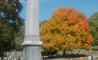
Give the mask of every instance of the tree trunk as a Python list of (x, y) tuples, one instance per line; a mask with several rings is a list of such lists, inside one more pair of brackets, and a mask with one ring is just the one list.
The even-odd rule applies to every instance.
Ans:
[(0, 52), (1, 60), (3, 60), (4, 55), (3, 51), (4, 52), (2, 47)]
[(2, 51), (1, 54), (1, 60), (3, 60), (3, 56), (4, 56)]
[(65, 57), (66, 52), (64, 49), (63, 54)]

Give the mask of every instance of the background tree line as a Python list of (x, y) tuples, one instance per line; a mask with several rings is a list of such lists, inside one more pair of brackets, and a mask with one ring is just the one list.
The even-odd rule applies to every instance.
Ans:
[(3, 60), (4, 52), (14, 50), (12, 49), (16, 49), (16, 47), (15, 36), (20, 29), (23, 24), (24, 24), (24, 20), (19, 16), (19, 14), (21, 11), (23, 7), (22, 6), (20, 2), (18, 1), (20, 0), (0, 0), (0, 56), (2, 60)]
[(92, 36), (94, 37), (94, 41), (96, 41), (92, 44), (97, 45), (98, 45), (98, 12), (94, 13), (93, 15), (88, 18), (88, 22), (90, 27)]

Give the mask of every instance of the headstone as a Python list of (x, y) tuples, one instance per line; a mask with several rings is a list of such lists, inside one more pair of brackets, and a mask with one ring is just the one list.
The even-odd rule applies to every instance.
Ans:
[(92, 56), (88, 56), (88, 60), (93, 60), (93, 54)]
[(88, 60), (91, 60), (91, 56), (88, 56)]

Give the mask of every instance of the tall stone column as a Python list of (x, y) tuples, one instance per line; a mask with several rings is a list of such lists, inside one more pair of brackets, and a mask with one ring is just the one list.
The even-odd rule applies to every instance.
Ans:
[(24, 54), (23, 53), (24, 60), (42, 60), (41, 57), (41, 47), (42, 43), (40, 42), (39, 31), (39, 0), (27, 0), (27, 16), (25, 28), (25, 36), (23, 44), (22, 42), (23, 48), (23, 52)]

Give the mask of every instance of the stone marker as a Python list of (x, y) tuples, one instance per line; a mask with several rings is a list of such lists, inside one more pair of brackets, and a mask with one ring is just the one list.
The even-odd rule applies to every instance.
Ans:
[(93, 60), (93, 54), (92, 56), (88, 56), (88, 60)]
[(41, 55), (41, 47), (42, 43), (40, 42), (39, 31), (39, 0), (27, 0), (27, 15), (25, 29), (25, 36), (23, 44), (22, 42), (23, 48), (23, 58), (24, 56), (23, 60), (42, 60)]

